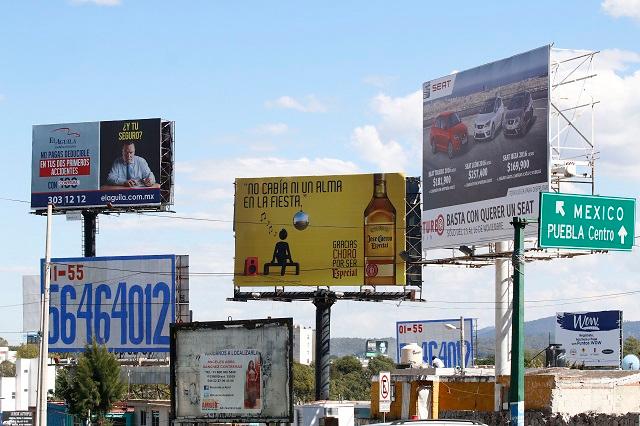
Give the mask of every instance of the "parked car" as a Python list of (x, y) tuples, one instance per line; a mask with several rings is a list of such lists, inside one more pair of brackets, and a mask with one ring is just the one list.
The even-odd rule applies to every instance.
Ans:
[(496, 134), (502, 126), (504, 115), (504, 105), (501, 97), (497, 96), (487, 100), (482, 106), (474, 121), (474, 140), (490, 140), (494, 138)]
[(468, 132), (467, 127), (459, 118), (456, 112), (441, 112), (434, 120), (430, 130), (430, 142), (432, 151), (434, 154), (439, 151), (448, 153), (449, 159), (453, 157), (454, 153), (459, 152), (468, 141)]
[(504, 123), (504, 132), (505, 136), (515, 136), (525, 134), (532, 123), (534, 118), (533, 102), (531, 92), (525, 91), (515, 94), (510, 100), (507, 106), (507, 110), (505, 114)]
[(401, 420), (385, 423), (380, 423), (370, 426), (487, 426), (486, 424), (478, 421), (472, 420), (444, 419), (424, 419), (420, 420)]

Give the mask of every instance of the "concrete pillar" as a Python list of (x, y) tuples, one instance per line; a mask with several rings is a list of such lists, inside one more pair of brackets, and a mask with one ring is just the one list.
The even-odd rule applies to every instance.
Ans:
[[(495, 268), (495, 360), (496, 392), (500, 391), (499, 378), (510, 375), (511, 362), (510, 349), (511, 337), (512, 303), (511, 290), (510, 261), (509, 257), (496, 259)], [(501, 253), (505, 252), (509, 250), (509, 241), (505, 241), (496, 243), (496, 252)], [(497, 393), (496, 398), (496, 411), (502, 410), (501, 409)]]

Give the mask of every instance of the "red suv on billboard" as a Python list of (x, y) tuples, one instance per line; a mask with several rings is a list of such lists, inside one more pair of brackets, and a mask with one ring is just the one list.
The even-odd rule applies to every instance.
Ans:
[(434, 154), (439, 151), (448, 153), (449, 159), (453, 157), (454, 153), (459, 152), (463, 146), (467, 144), (468, 138), (468, 132), (467, 127), (459, 118), (456, 112), (441, 112), (434, 120), (430, 130), (430, 142), (432, 151)]

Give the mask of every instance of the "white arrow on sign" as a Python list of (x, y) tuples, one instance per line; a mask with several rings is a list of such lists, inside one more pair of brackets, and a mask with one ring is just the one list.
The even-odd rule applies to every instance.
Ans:
[(621, 244), (624, 244), (625, 237), (628, 235), (626, 230), (624, 226), (621, 226), (620, 230), (618, 232), (618, 236), (619, 236), (621, 240)]
[(564, 201), (556, 201), (555, 208), (555, 213), (558, 214), (559, 214), (564, 217), (565, 215), (564, 208)]

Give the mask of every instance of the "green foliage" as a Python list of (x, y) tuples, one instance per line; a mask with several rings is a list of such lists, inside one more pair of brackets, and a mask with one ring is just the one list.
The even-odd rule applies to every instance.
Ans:
[(524, 359), (524, 363), (526, 368), (539, 368), (544, 367), (544, 352), (540, 353), (540, 351), (533, 351), (525, 348)]
[(0, 338), (0, 347), (8, 347), (9, 345), (7, 340), (1, 337)]
[(28, 359), (37, 358), (39, 354), (39, 350), (38, 345), (34, 344), (24, 344), (19, 346), (16, 350), (16, 358), (23, 358)]
[(151, 400), (158, 399), (170, 399), (170, 390), (169, 385), (163, 384), (132, 384), (128, 386), (129, 398), (136, 399), (147, 399)]
[(344, 356), (335, 360), (331, 367), (330, 399), (335, 400), (369, 400), (371, 389), (371, 377), (378, 374), (381, 371), (389, 371), (395, 369), (395, 364), (390, 358), (383, 356), (379, 356), (371, 359), (366, 369), (362, 367), (360, 360), (353, 356)]
[(637, 356), (640, 355), (640, 340), (632, 336), (630, 336), (624, 340), (623, 349), (623, 356), (625, 356), (629, 354), (633, 354)]
[(391, 358), (384, 356), (380, 355), (370, 359), (367, 367), (367, 371), (369, 376), (377, 375), (381, 371), (390, 371), (396, 368), (396, 365)]
[(298, 404), (313, 401), (315, 398), (315, 370), (313, 366), (309, 366), (295, 362), (293, 364), (293, 395), (294, 403)]
[(488, 355), (487, 357), (481, 358), (476, 359), (476, 365), (480, 366), (481, 365), (495, 365), (495, 355)]
[(16, 368), (15, 364), (9, 361), (4, 361), (0, 363), (0, 377), (15, 377), (16, 373)]
[(77, 366), (73, 369), (61, 369), (58, 373), (56, 390), (55, 394), (64, 400), (68, 406), (70, 413), (77, 415), (82, 420), (88, 419), (89, 415), (98, 419), (99, 424), (104, 424), (104, 417), (111, 409), (115, 402), (119, 401), (126, 393), (126, 384), (120, 380), (120, 367), (115, 357), (107, 351), (106, 346), (99, 346), (95, 341), (90, 345), (86, 345), (84, 353), (79, 356)]

